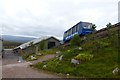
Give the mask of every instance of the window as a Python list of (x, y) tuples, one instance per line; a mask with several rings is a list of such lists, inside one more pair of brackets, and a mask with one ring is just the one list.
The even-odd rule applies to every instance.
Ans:
[(75, 32), (77, 32), (77, 26), (75, 26)]
[(80, 31), (79, 30), (79, 26), (77, 24), (76, 26), (76, 32)]
[(64, 39), (67, 35), (67, 32), (64, 33)]
[(70, 30), (70, 36), (72, 33), (72, 27)]
[(68, 37), (70, 34), (70, 30), (68, 30)]
[(83, 28), (87, 29), (91, 29), (92, 27), (92, 23), (83, 23)]
[(72, 35), (74, 32), (73, 27), (72, 29)]
[(91, 29), (92, 27), (92, 25), (89, 25), (88, 28)]
[(88, 29), (88, 26), (86, 25), (85, 24), (83, 28)]
[(74, 34), (75, 30), (74, 28), (76, 27), (73, 27), (72, 30), (72, 34)]
[(76, 25), (78, 26), (78, 31), (82, 29), (83, 28), (79, 25), (81, 24)]
[(84, 28), (87, 29), (91, 29), (92, 25), (90, 24), (84, 24)]
[(69, 34), (67, 30), (67, 32), (67, 37)]

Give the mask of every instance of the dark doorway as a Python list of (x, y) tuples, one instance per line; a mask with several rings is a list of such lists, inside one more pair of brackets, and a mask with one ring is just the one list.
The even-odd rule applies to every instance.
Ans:
[(55, 42), (48, 42), (48, 49), (49, 49), (55, 46)]

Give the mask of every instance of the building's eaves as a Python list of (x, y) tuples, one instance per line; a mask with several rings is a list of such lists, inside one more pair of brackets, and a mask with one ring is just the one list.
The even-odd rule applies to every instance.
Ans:
[(22, 49), (26, 48), (30, 46), (30, 43), (34, 44), (33, 45), (38, 43), (43, 40), (45, 40), (51, 37), (49, 36), (43, 36), (45, 37), (41, 37), (30, 41), (20, 45), (21, 46), (16, 47), (15, 49), (19, 48)]

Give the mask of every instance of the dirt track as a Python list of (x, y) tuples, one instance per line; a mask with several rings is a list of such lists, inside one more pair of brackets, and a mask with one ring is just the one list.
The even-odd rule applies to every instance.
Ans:
[(2, 61), (3, 62), (2, 69), (2, 77), (5, 78), (59, 78), (59, 76), (55, 74), (51, 74), (46, 72), (40, 71), (36, 71), (38, 70), (33, 69), (30, 67), (29, 66), (30, 64), (35, 63), (39, 61), (43, 61), (48, 59), (54, 57), (54, 55), (48, 55), (41, 57), (41, 59), (37, 61), (29, 62), (18, 63), (17, 60), (17, 56), (15, 56), (15, 55), (10, 52), (12, 51), (6, 51), (4, 58)]

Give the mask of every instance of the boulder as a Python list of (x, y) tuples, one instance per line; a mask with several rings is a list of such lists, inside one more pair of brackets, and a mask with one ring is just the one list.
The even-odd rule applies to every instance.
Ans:
[(119, 74), (118, 73), (120, 69), (118, 67), (116, 68), (112, 71), (113, 75)]
[(41, 56), (42, 54), (41, 53), (37, 53), (36, 55)]
[(82, 50), (82, 47), (77, 48), (80, 50)]
[(62, 54), (59, 58), (60, 62), (63, 58), (63, 55)]
[(71, 59), (71, 63), (74, 64), (79, 64), (79, 61), (75, 59)]
[(18, 62), (21, 63), (20, 59)]
[(57, 55), (54, 57), (58, 58), (60, 56)]
[(46, 68), (47, 66), (48, 65), (43, 65), (43, 68)]
[(57, 51), (56, 54), (59, 55), (62, 53), (59, 51)]
[(58, 51), (56, 53), (56, 58), (58, 58), (61, 53), (62, 52)]
[(66, 74), (68, 76), (71, 74)]
[(37, 58), (32, 55), (31, 57), (30, 55), (31, 60), (36, 60)]
[(66, 78), (69, 78), (69, 75), (71, 74), (66, 74)]

